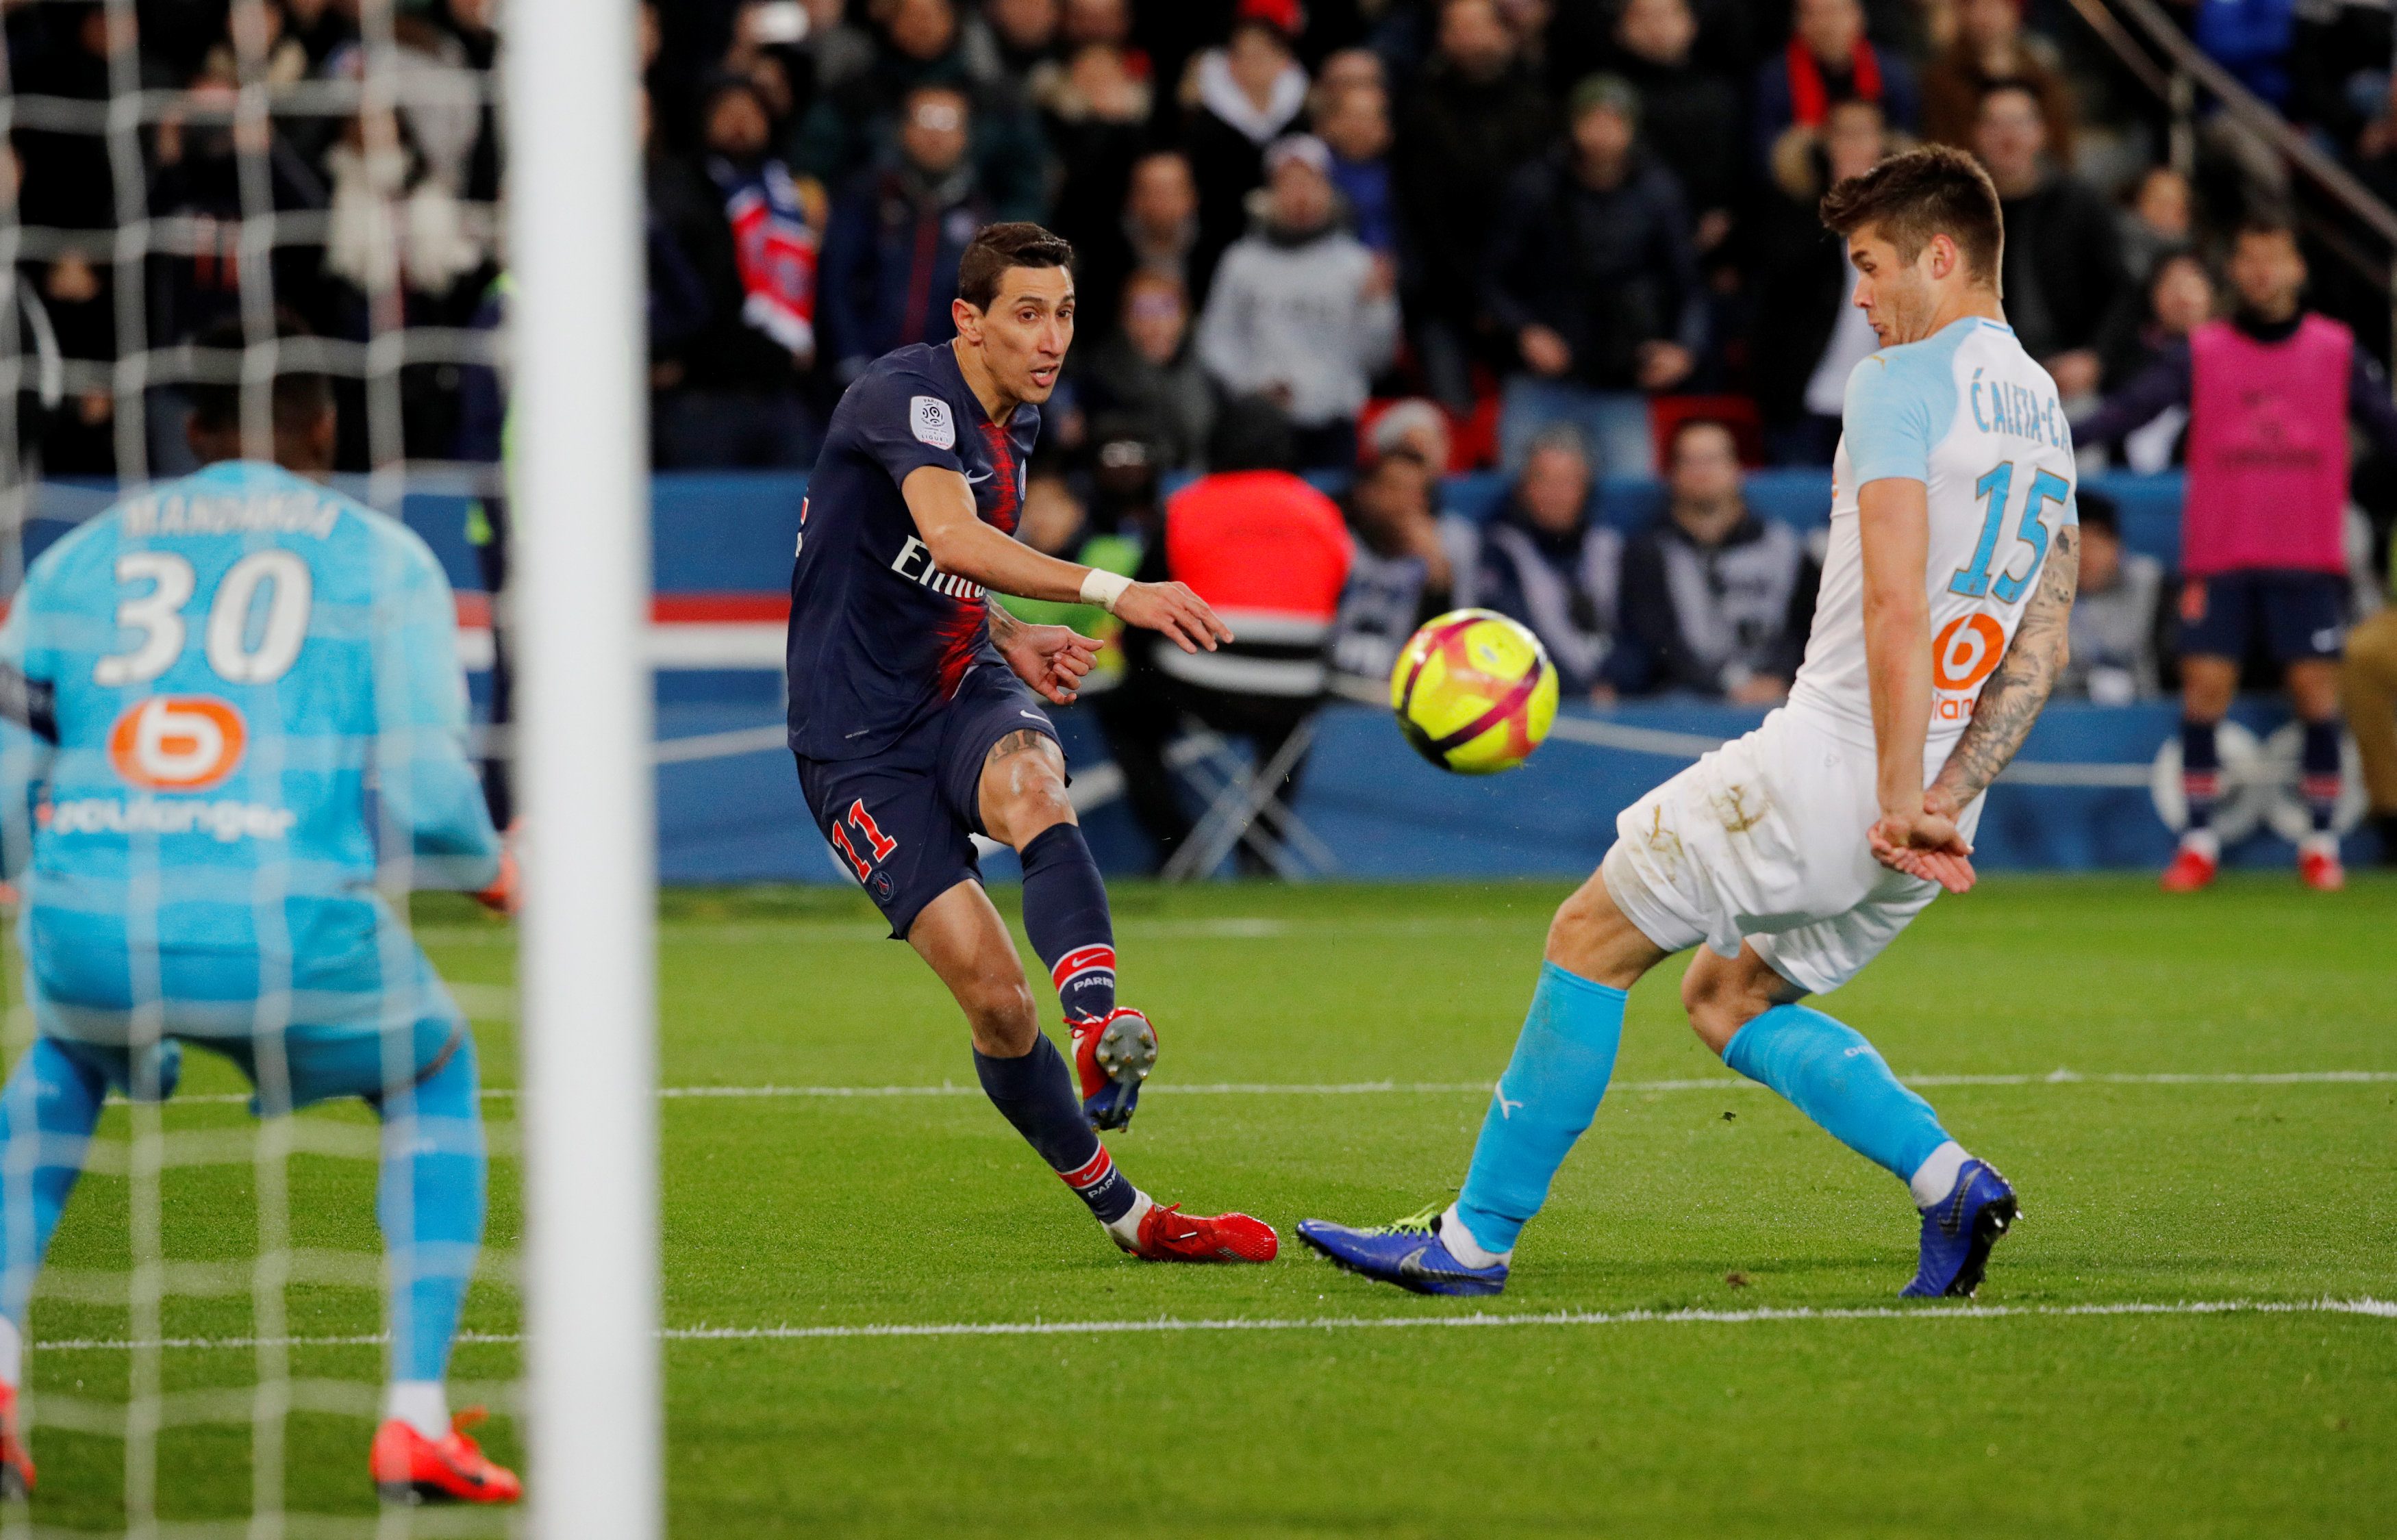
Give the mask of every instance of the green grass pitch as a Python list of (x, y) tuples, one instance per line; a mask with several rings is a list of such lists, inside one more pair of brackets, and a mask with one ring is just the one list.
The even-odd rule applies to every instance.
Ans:
[[(2305, 1311), (2064, 1313), (2083, 1306), (2397, 1299), (2397, 885), (2369, 877), (2329, 898), (2272, 874), (2173, 903), (2138, 878), (2002, 878), (1939, 904), (1828, 1008), (1868, 1034), (1908, 1078), (2031, 1078), (1927, 1088), (1953, 1132), (2017, 1182), (2026, 1217), (1997, 1254), (1979, 1314), (1894, 1300), (1913, 1267), (1913, 1220), (1901, 1186), (1716, 1064), (1679, 1021), (1674, 967), (1635, 990), (1615, 1088), (1522, 1244), (1511, 1292), (1491, 1303), (1422, 1300), (1335, 1273), (1289, 1239), (1302, 1215), (1382, 1221), (1450, 1191), (1518, 1026), (1559, 884), (1118, 890), (1124, 996), (1159, 1022), (1164, 1056), (1132, 1130), (1109, 1140), (1124, 1170), (1161, 1199), (1254, 1212), (1284, 1232), (1284, 1257), (1265, 1268), (1170, 1268), (1124, 1261), (978, 1094), (954, 1006), (854, 895), (796, 891), (671, 894), (663, 932), (663, 1081), (671, 1088), (952, 1087), (939, 1094), (677, 1096), (663, 1102), (670, 1504), (676, 1536), (2386, 1534), (2397, 1504), (2397, 1318)], [(94, 1174), (76, 1194), (52, 1257), (86, 1283), (44, 1293), (33, 1313), (35, 1398), (124, 1398), (128, 1316), (87, 1282), (127, 1264), (127, 1180)], [(420, 909), (430, 951), (477, 1007), (487, 1085), (515, 1084), (508, 931), (454, 906)], [(40, 1526), (104, 1532), (120, 1522), (124, 1443), (52, 1424), (36, 1426)], [(160, 1442), (162, 1511), (174, 1520), (237, 1519), (252, 1501), (246, 1424), (169, 1428)], [(250, 1167), (215, 1164), (167, 1172), (165, 1245), (179, 1260), (243, 1259), (254, 1244)], [(368, 1516), (363, 1421), (334, 1407), (293, 1417), (286, 1492), (295, 1509)], [(294, 1161), (299, 1245), (371, 1249), (370, 1165), (311, 1156)], [(520, 1453), (505, 1407), (518, 1313), (502, 1265), (472, 1301), (455, 1374), (496, 1398), (495, 1452)], [(306, 1285), (289, 1291), (290, 1332), (315, 1340), (376, 1330), (369, 1291)], [(1207, 1330), (992, 1335), (825, 1333), (821, 1329), (1037, 1322), (1223, 1322)], [(251, 1384), (250, 1349), (178, 1346), (159, 1359), (168, 1391)], [(168, 1336), (218, 1340), (252, 1331), (248, 1297), (167, 1300)], [(377, 1347), (306, 1343), (289, 1350), (295, 1375), (374, 1380)], [(520, 1231), (515, 1163), (495, 1164), (491, 1241), (509, 1251)], [(170, 1129), (245, 1124), (238, 1105), (197, 1103), (169, 1112)], [(1579, 1320), (1445, 1329), (1482, 1306), (1489, 1316), (1576, 1314)], [(2348, 1080), (2108, 1078), (2362, 1071)], [(232, 1091), (231, 1071), (196, 1061), (186, 1091)], [(504, 1533), (480, 1518), (418, 1533)], [(1733, 1319), (1620, 1319), (1640, 1312), (1716, 1312)], [(514, 1111), (489, 1103), (503, 1148)]]

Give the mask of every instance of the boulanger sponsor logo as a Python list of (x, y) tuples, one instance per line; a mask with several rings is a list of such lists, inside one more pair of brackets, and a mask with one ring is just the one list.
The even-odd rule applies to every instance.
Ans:
[(1939, 721), (1969, 721), (1977, 702), (1976, 689), (1997, 666), (2005, 652), (2006, 636), (1997, 621), (1985, 613), (1972, 612), (1949, 622), (1933, 641), (1934, 681), (1940, 695), (1935, 700), (1934, 716)]
[[(111, 764), (120, 778), (145, 792), (196, 792), (221, 783), (240, 767), (249, 736), (245, 716), (231, 702), (208, 695), (153, 695), (137, 702), (122, 714), (111, 730), (107, 748)], [(243, 839), (283, 839), (298, 817), (291, 810), (235, 798), (85, 797), (64, 799), (38, 810), (38, 822), (52, 835), (201, 835), (227, 844)]]
[(110, 761), (119, 776), (131, 784), (154, 791), (197, 791), (221, 783), (238, 768), (247, 744), (247, 723), (240, 711), (230, 703), (213, 696), (148, 696), (128, 708), (112, 728), (109, 740)]
[(1934, 642), (1935, 678), (1939, 690), (1965, 690), (1978, 684), (1997, 666), (2005, 649), (2006, 639), (2002, 628), (1991, 616), (1975, 612), (1958, 617), (1942, 629)]
[(245, 839), (285, 839), (298, 818), (290, 810), (234, 799), (161, 799), (144, 797), (127, 801), (98, 797), (67, 799), (44, 808), (39, 822), (52, 835), (207, 835), (224, 844)]

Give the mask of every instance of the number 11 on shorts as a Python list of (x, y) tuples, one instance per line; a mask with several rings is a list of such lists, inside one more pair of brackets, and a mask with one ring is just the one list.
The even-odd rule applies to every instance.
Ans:
[[(897, 849), (897, 842), (883, 834), (861, 799), (856, 799), (831, 829), (830, 839), (850, 864), (862, 884), (869, 879), (873, 867), (888, 858)], [(870, 852), (870, 860), (860, 856), (859, 844)], [(854, 830), (859, 837), (854, 845), (849, 837), (849, 830)]]

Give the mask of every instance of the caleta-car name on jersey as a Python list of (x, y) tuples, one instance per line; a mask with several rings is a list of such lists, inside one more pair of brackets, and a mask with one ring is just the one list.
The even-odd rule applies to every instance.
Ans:
[(1985, 369), (1975, 368), (1970, 386), (1971, 405), (1975, 422), (1980, 431), (2028, 438), (2058, 449), (2069, 449), (2068, 424), (2053, 395), (2043, 398), (2030, 388), (2010, 381), (1984, 380)]
[(949, 596), (969, 601), (981, 600), (986, 589), (972, 581), (942, 570), (933, 564), (930, 549), (917, 537), (907, 536), (890, 567), (892, 571), (919, 585)]
[(341, 514), (341, 504), (329, 498), (303, 489), (283, 489), (252, 494), (201, 492), (180, 489), (158, 491), (133, 498), (123, 505), (120, 529), (127, 537), (266, 533), (305, 534), (321, 539), (330, 534)]

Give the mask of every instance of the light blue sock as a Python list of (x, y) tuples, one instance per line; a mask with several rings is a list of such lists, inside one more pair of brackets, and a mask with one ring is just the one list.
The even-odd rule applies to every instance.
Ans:
[(1484, 1121), (1456, 1211), (1477, 1243), (1493, 1252), (1511, 1252), (1521, 1227), (1543, 1207), (1556, 1171), (1592, 1119), (1608, 1085), (1618, 1049), (1627, 992), (1583, 979), (1551, 963), (1545, 963), (1527, 1018)]
[(391, 1373), (395, 1381), (443, 1380), (482, 1235), (486, 1207), (487, 1158), (473, 1039), (466, 1036), (441, 1068), (412, 1090), (382, 1102), (384, 1123), (379, 1212), (392, 1263)]
[(5, 1256), (5, 1274), (0, 1274), (0, 1313), (21, 1328), (46, 1251), (82, 1169), (91, 1134), (99, 1119), (108, 1083), (104, 1072), (47, 1038), (39, 1038), (18, 1064), (0, 1097), (0, 1256)]
[(1843, 1144), (1908, 1182), (1949, 1137), (1927, 1101), (1900, 1083), (1878, 1051), (1855, 1030), (1819, 1011), (1799, 1005), (1781, 1005), (1766, 1011), (1744, 1025), (1727, 1044), (1722, 1059), (1732, 1069), (1775, 1091)]

